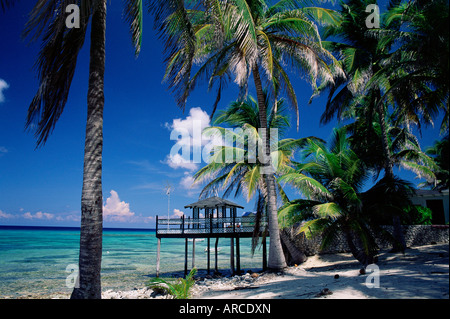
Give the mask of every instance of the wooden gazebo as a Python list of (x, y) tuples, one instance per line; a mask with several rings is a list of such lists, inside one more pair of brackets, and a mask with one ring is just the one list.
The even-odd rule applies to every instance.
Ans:
[[(202, 238), (207, 238), (207, 272), (210, 273), (210, 239), (215, 237), (215, 269), (217, 272), (217, 251), (219, 238), (231, 238), (230, 253), (230, 266), (233, 273), (240, 273), (240, 244), (239, 239), (253, 236), (256, 216), (237, 217), (237, 208), (243, 209), (244, 207), (225, 199), (216, 196), (208, 198), (199, 201), (185, 206), (185, 208), (192, 208), (192, 218), (183, 216), (181, 218), (169, 219), (163, 219), (156, 216), (156, 236), (158, 240), (157, 253), (157, 262), (156, 271), (158, 277), (160, 268), (160, 250), (162, 238), (185, 238), (185, 275), (187, 275), (188, 267), (188, 239), (193, 239), (192, 252), (193, 266), (195, 262), (195, 239)], [(263, 268), (266, 268), (266, 246), (264, 239), (263, 244)], [(260, 232), (264, 231), (267, 221), (263, 216), (259, 228)], [(236, 270), (235, 268), (234, 243), (236, 241)]]

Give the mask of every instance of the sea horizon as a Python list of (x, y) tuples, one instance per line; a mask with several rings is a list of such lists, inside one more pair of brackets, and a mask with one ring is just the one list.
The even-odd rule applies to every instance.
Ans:
[[(80, 230), (80, 226), (50, 226), (30, 225), (0, 225), (0, 229), (25, 229), (30, 228), (28, 229), (53, 230), (57, 230), (55, 229), (64, 230)], [(137, 231), (141, 230), (142, 231), (156, 231), (156, 228), (149, 228), (117, 227), (103, 227), (103, 230), (110, 231), (115, 231), (126, 230), (133, 231), (133, 230)]]

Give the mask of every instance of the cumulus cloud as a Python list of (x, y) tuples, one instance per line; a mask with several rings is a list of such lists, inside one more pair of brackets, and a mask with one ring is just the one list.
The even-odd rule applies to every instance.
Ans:
[(174, 209), (173, 212), (173, 214), (169, 217), (172, 218), (181, 218), (184, 214), (184, 212), (178, 209)]
[(189, 114), (185, 119), (174, 119), (171, 124), (167, 123), (164, 125), (171, 130), (170, 139), (176, 141), (175, 145), (171, 149), (170, 153), (163, 162), (175, 169), (181, 168), (190, 170), (192, 171), (198, 169), (198, 165), (196, 164), (201, 162), (202, 151), (201, 147), (207, 143), (207, 139), (202, 138), (202, 133), (203, 129), (210, 126), (210, 122), (209, 115), (199, 107), (190, 109)]
[(197, 185), (194, 182), (194, 177), (187, 172), (185, 172), (184, 177), (181, 179), (180, 184), (184, 189), (191, 189), (196, 188)]
[(4, 80), (0, 78), (0, 103), (1, 103), (5, 101), (4, 93), (3, 95), (3, 90), (5, 90), (9, 88), (9, 84)]
[[(181, 139), (178, 139), (177, 143), (181, 145), (200, 146), (205, 143), (202, 140), (201, 134), (203, 129), (210, 126), (210, 119), (208, 114), (199, 107), (190, 109), (189, 114), (185, 119), (174, 119), (171, 125), (166, 122), (166, 127), (180, 134), (181, 134)], [(188, 136), (184, 134), (188, 132)]]
[(25, 219), (29, 219), (34, 220), (32, 219), (46, 220), (50, 220), (54, 218), (55, 217), (54, 214), (46, 213), (39, 211), (34, 214), (27, 212), (22, 215)]
[(103, 215), (106, 221), (115, 221), (124, 222), (128, 221), (134, 217), (135, 213), (130, 211), (129, 203), (124, 202), (126, 201), (121, 201), (119, 197), (117, 192), (113, 190), (110, 191), (111, 197), (107, 198), (106, 203), (103, 207)]
[(1, 210), (0, 211), (0, 219), (2, 218), (9, 219), (7, 218), (12, 218), (13, 216), (13, 215), (6, 213)]
[(185, 169), (192, 171), (194, 171), (198, 169), (198, 164), (194, 163), (188, 159), (186, 159), (181, 155), (178, 153), (174, 153), (176, 154), (171, 154), (167, 155), (166, 159), (164, 162), (172, 168), (176, 169), (180, 168)]

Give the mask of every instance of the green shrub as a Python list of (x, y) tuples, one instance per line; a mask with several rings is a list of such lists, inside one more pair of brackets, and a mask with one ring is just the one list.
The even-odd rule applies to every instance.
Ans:
[(190, 297), (191, 289), (195, 283), (194, 276), (198, 270), (195, 268), (193, 268), (185, 279), (181, 278), (165, 278), (167, 279), (159, 278), (153, 278), (146, 283), (149, 288), (156, 288), (161, 289), (165, 291), (176, 299), (189, 299)]
[(405, 218), (403, 221), (404, 224), (419, 225), (431, 225), (432, 223), (432, 212), (430, 208), (424, 207), (420, 205), (412, 205), (405, 209)]

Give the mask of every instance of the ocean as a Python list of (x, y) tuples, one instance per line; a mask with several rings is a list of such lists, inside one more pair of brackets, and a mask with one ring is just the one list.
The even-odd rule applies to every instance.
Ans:
[[(66, 287), (66, 280), (70, 274), (70, 266), (78, 264), (79, 242), (79, 228), (62, 227), (0, 226), (0, 298), (10, 298), (50, 296), (57, 294), (70, 294), (72, 288)], [(134, 288), (141, 288), (145, 286), (145, 282), (156, 275), (156, 261), (157, 241), (154, 229), (130, 229), (104, 228), (103, 233), (102, 283), (102, 290), (130, 290)], [(182, 275), (184, 268), (184, 239), (163, 239), (161, 247), (161, 276), (168, 275)], [(242, 238), (240, 242), (241, 256), (241, 270), (260, 270), (262, 266), (262, 249), (258, 248), (253, 257), (251, 253), (251, 238)], [(230, 267), (230, 240), (222, 237), (219, 241), (218, 266), (219, 270), (226, 273)], [(207, 265), (207, 255), (205, 251), (207, 244), (207, 240), (201, 241), (195, 240), (195, 266), (205, 275)], [(192, 241), (189, 245), (188, 268), (192, 267)], [(214, 270), (214, 254), (211, 252), (211, 269)], [(210, 246), (214, 247), (214, 239)]]

